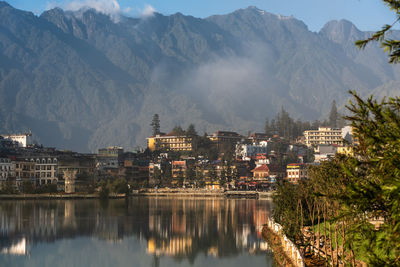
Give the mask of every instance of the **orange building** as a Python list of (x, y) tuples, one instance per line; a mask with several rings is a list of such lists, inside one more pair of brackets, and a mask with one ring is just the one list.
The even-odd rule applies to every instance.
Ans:
[(269, 181), (270, 171), (267, 165), (264, 164), (258, 167), (257, 167), (251, 171), (253, 174), (253, 180), (258, 181)]

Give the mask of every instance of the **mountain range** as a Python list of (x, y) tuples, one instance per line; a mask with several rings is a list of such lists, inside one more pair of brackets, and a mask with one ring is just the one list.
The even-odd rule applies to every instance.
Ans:
[[(387, 57), (376, 43), (360, 51), (354, 45), (354, 41), (368, 37), (372, 33), (360, 31), (349, 20), (330, 21), (318, 32), (311, 32), (303, 22), (295, 18), (272, 14), (254, 7), (245, 8), (226, 15), (217, 15), (202, 19), (177, 13), (167, 16), (157, 13), (147, 17), (133, 18), (121, 15), (116, 19), (90, 8), (85, 8), (78, 11), (68, 11), (56, 8), (43, 12), (40, 16), (15, 8), (0, 0), (0, 132), (11, 133), (31, 130), (38, 142), (45, 145), (81, 151), (95, 151), (100, 147), (116, 145), (132, 148), (145, 145), (145, 138), (151, 134), (150, 124), (154, 113), (159, 113), (161, 122), (161, 130), (167, 132), (177, 124), (184, 128), (193, 123), (200, 134), (217, 130), (234, 130), (244, 134), (248, 131), (262, 131), (266, 117), (272, 118), (283, 106), (295, 119), (310, 120), (326, 118), (334, 99), (342, 109), (348, 98), (348, 90), (355, 90), (364, 96), (372, 94), (379, 96), (399, 94), (400, 70), (398, 66), (387, 64)], [(400, 38), (400, 32), (393, 31), (393, 36)]]

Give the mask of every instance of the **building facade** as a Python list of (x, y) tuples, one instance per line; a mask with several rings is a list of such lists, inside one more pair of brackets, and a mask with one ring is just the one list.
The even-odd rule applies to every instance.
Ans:
[(223, 131), (218, 131), (213, 134), (208, 136), (209, 139), (217, 146), (218, 150), (227, 149), (234, 149), (236, 144), (242, 140), (243, 138), (244, 137), (235, 132)]
[(309, 147), (315, 147), (321, 144), (329, 145), (334, 144), (340, 146), (344, 145), (343, 144), (342, 129), (333, 128), (327, 127), (319, 127), (319, 129), (317, 130), (309, 130), (304, 132), (305, 142), (308, 148)]
[(254, 158), (258, 156), (259, 155), (267, 155), (268, 153), (269, 146), (267, 141), (262, 141), (258, 143), (248, 144), (237, 144), (236, 147), (236, 158), (240, 158), (244, 160), (248, 158)]
[(25, 181), (29, 181), (34, 185), (36, 185), (37, 179), (36, 181), (35, 170), (35, 162), (33, 159), (23, 158), (17, 158), (11, 162), (14, 166), (16, 179), (16, 186), (20, 188), (21, 188), (23, 182)]
[(290, 182), (296, 184), (298, 184), (300, 180), (308, 178), (308, 165), (303, 163), (293, 163), (287, 165), (287, 170), (286, 179)]
[(10, 158), (6, 157), (0, 157), (0, 188), (2, 188), (3, 187), (5, 182), (10, 181), (10, 179), (15, 178), (14, 166), (12, 163)]
[(30, 160), (31, 161), (35, 162), (35, 175), (36, 181), (38, 185), (51, 184), (57, 184), (58, 180), (58, 172), (57, 174), (58, 166), (58, 159), (55, 157), (48, 155), (47, 156), (43, 156), (31, 157)]
[(270, 173), (269, 169), (267, 165), (262, 165), (252, 170), (253, 176), (253, 180), (256, 181), (263, 182), (267, 182), (269, 181), (269, 177)]
[(2, 135), (3, 138), (13, 141), (17, 143), (19, 147), (26, 147), (30, 145), (32, 145), (32, 134), (30, 133), (25, 133), (23, 134), (18, 134), (6, 135)]
[(158, 135), (154, 137), (151, 137), (147, 138), (147, 140), (148, 148), (152, 151), (158, 150), (165, 151), (191, 151), (192, 149), (192, 139), (191, 137), (183, 136), (179, 136), (171, 134), (166, 134), (168, 135)]

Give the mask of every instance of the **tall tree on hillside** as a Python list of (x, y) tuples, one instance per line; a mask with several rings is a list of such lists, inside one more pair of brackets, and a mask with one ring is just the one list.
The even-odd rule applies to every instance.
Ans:
[(337, 128), (337, 124), (339, 115), (338, 114), (336, 105), (336, 101), (334, 100), (333, 99), (331, 110), (329, 116), (329, 126), (333, 128)]
[(181, 126), (177, 125), (172, 129), (173, 134), (175, 134), (177, 136), (181, 136), (185, 135), (185, 131), (183, 130)]
[(269, 120), (270, 119), (266, 118), (264, 129), (264, 133), (266, 134), (270, 134), (271, 129), (270, 128)]
[(160, 134), (160, 121), (159, 116), (157, 113), (153, 115), (153, 118), (151, 123), (150, 126), (152, 126), (152, 132), (153, 136), (155, 136), (159, 134)]
[(189, 137), (197, 136), (197, 132), (196, 132), (194, 124), (190, 124), (187, 129), (186, 131), (186, 135)]

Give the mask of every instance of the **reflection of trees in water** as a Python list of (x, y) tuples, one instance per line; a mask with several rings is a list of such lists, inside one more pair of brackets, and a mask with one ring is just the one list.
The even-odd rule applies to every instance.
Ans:
[(25, 237), (30, 245), (34, 245), (38, 242), (52, 242), (58, 239), (82, 236), (95, 236), (99, 238), (113, 241), (121, 239), (125, 236), (134, 236), (147, 242), (147, 250), (149, 254), (153, 254), (156, 265), (161, 255), (173, 256), (176, 260), (187, 259), (192, 263), (199, 253), (217, 257), (236, 255), (244, 251), (259, 252), (262, 241), (257, 234), (269, 213), (270, 202), (259, 200), (201, 199), (179, 198), (131, 198), (129, 199), (111, 200), (105, 205), (96, 200), (73, 200), (5, 201), (0, 204), (0, 249), (7, 247)]

